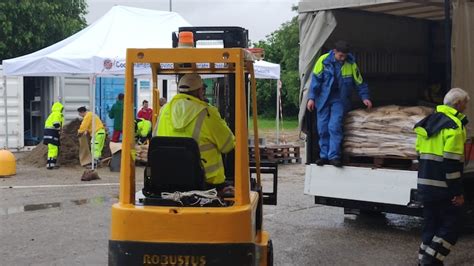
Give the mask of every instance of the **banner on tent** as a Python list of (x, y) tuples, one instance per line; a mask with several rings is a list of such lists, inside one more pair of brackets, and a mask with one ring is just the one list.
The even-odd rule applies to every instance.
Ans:
[[(101, 72), (104, 73), (112, 73), (121, 72), (121, 73), (125, 72), (126, 64), (126, 60), (124, 59), (108, 59), (108, 58), (103, 60), (103, 68)], [(151, 72), (150, 68), (150, 64), (146, 63), (138, 63), (134, 64), (134, 70), (137, 72), (142, 72), (144, 71)]]

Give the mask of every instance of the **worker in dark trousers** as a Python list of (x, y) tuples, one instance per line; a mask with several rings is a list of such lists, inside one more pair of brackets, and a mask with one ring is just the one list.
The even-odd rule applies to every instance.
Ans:
[(46, 164), (47, 169), (54, 169), (57, 165), (57, 158), (59, 153), (60, 139), (60, 135), (62, 127), (64, 123), (63, 109), (63, 105), (59, 102), (55, 102), (52, 106), (52, 111), (45, 122), (44, 135), (43, 139), (43, 143), (48, 146), (47, 165)]
[(466, 129), (467, 119), (463, 113), (470, 98), (466, 92), (458, 88), (452, 88), (444, 98), (443, 105), (437, 106), (436, 111), (419, 122), (414, 126), (417, 134), (416, 149), (419, 155), (418, 188), (418, 192), (424, 207), (423, 212), (424, 220), (422, 236), (422, 242), (419, 249), (419, 261), (421, 265), (443, 265), (443, 261), (457, 241), (461, 215), (461, 207), (464, 203), (462, 180), (464, 161), (464, 147), (466, 139)]

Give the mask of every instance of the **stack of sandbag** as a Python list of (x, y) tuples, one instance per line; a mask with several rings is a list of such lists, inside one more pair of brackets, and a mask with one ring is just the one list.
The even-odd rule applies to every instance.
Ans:
[(140, 162), (147, 162), (148, 154), (148, 144), (144, 144), (142, 145), (136, 145), (136, 160)]
[(387, 156), (416, 157), (415, 147), (416, 135), (413, 130), (414, 125), (428, 115), (433, 112), (432, 108), (420, 106), (407, 107), (391, 105), (382, 107), (374, 108), (370, 111), (358, 109), (348, 113), (345, 120), (344, 131), (345, 136), (343, 145), (345, 154), (359, 156)]

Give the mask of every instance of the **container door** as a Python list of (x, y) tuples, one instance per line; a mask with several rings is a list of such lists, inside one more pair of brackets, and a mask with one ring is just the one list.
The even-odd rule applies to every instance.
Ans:
[[(7, 78), (6, 98), (7, 98), (7, 126), (5, 122), (5, 88), (3, 88), (3, 69), (1, 65), (0, 68), (0, 119), (0, 148), (8, 147), (10, 149), (22, 149), (24, 146), (24, 142), (23, 99), (23, 77), (18, 77), (12, 76)], [(4, 135), (8, 129), (8, 138)]]
[(79, 117), (76, 109), (82, 106), (91, 107), (90, 82), (88, 77), (65, 77), (61, 79), (63, 83), (63, 88), (60, 94), (62, 95), (64, 107), (64, 116), (67, 123)]

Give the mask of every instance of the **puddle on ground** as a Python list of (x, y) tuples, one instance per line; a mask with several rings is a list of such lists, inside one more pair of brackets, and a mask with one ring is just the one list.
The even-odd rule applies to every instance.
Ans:
[(114, 203), (118, 202), (118, 196), (107, 197), (103, 196), (101, 197), (96, 197), (88, 199), (68, 200), (69, 201), (37, 204), (30, 204), (21, 206), (5, 207), (0, 207), (0, 215), (7, 215), (26, 212), (42, 210), (51, 209), (60, 209), (67, 208), (73, 206), (79, 206), (88, 204), (93, 205), (100, 205), (110, 203)]
[(344, 226), (353, 228), (364, 229), (390, 229), (408, 232), (412, 232), (420, 230), (422, 223), (422, 218), (419, 217), (402, 215), (385, 213), (379, 213), (381, 214), (369, 215), (346, 215), (344, 219)]

